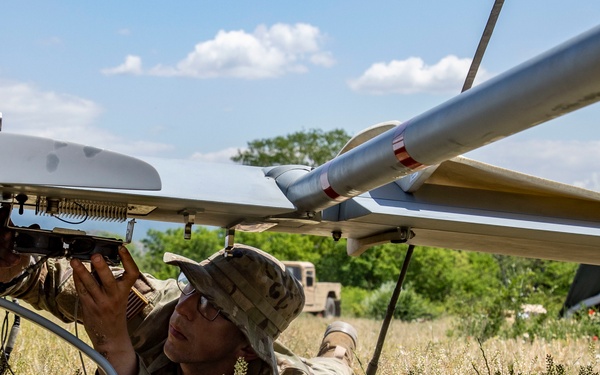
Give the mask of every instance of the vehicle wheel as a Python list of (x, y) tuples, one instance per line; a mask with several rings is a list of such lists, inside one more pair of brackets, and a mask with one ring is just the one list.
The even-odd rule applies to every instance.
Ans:
[(326, 318), (332, 317), (336, 316), (336, 306), (335, 301), (332, 297), (328, 297), (326, 301), (325, 308), (323, 315)]

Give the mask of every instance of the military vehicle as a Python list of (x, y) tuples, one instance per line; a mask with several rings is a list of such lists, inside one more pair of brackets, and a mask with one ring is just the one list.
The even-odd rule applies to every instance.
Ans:
[(318, 282), (316, 276), (316, 271), (313, 263), (304, 261), (282, 261), (287, 269), (301, 282), (304, 287), (306, 301), (305, 306), (303, 311), (326, 317), (341, 316), (341, 284), (334, 282)]

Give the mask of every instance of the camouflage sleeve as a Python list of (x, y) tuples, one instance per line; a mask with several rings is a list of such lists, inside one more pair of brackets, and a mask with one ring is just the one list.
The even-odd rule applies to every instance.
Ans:
[[(81, 308), (76, 309), (78, 306), (78, 298), (74, 283), (72, 276), (72, 270), (68, 260), (63, 258), (59, 259), (47, 259), (29, 275), (24, 279), (8, 290), (6, 294), (25, 302), (38, 310), (45, 310), (64, 322), (82, 321), (82, 315)], [(113, 268), (113, 274), (117, 277), (124, 272), (119, 268)], [(32, 257), (32, 264), (40, 260)]]
[(337, 358), (323, 357), (316, 357), (308, 359), (299, 356), (295, 354), (288, 348), (278, 341), (274, 341), (274, 349), (276, 356), (280, 375), (353, 375), (353, 370)]
[[(30, 274), (20, 282), (7, 290), (6, 294), (25, 302), (39, 310), (45, 310), (50, 312), (64, 322), (72, 321), (73, 310), (70, 314), (65, 315), (57, 300), (57, 296), (61, 293), (62, 289), (71, 275), (71, 271), (66, 260), (59, 260), (51, 259), (46, 261), (38, 267)], [(39, 259), (31, 257), (31, 266), (40, 260)]]
[[(154, 373), (154, 367), (162, 368), (170, 365), (169, 361), (164, 357), (162, 348), (167, 337), (169, 320), (179, 297), (180, 292), (175, 280), (159, 280), (148, 274), (142, 274), (133, 286), (127, 306), (128, 318), (128, 331), (131, 341), (138, 356), (140, 374)], [(31, 305), (35, 309), (48, 311), (64, 322), (82, 321), (82, 312), (78, 302), (78, 297), (72, 276), (72, 270), (67, 259), (49, 259), (23, 280), (6, 291), (5, 295), (9, 295)], [(115, 277), (119, 277), (124, 271), (120, 268), (116, 267), (112, 269)]]
[(314, 375), (313, 371), (307, 366), (305, 358), (300, 357), (295, 354), (288, 348), (278, 341), (275, 341), (273, 346), (277, 360), (278, 369), (280, 375)]
[[(159, 280), (148, 274), (141, 274), (139, 278), (134, 285), (128, 304), (128, 328), (134, 347), (138, 350), (150, 350), (166, 338), (169, 319), (180, 293), (175, 280)], [(62, 321), (69, 322), (76, 320), (82, 323), (82, 313), (72, 276), (72, 270), (67, 259), (49, 259), (22, 281), (4, 293), (25, 302), (36, 309), (48, 311)], [(119, 277), (124, 271), (116, 266), (113, 270), (114, 277)], [(156, 327), (165, 327), (163, 331)]]

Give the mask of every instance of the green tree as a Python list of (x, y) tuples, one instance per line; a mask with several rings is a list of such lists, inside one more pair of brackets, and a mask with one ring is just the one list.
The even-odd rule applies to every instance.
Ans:
[(276, 233), (264, 232), (258, 233), (236, 232), (236, 242), (242, 243), (246, 245), (257, 247), (281, 260), (299, 260), (317, 263), (321, 256), (315, 249), (314, 236), (283, 233)]
[(163, 263), (163, 256), (165, 252), (170, 252), (185, 256), (191, 259), (200, 261), (208, 257), (223, 247), (224, 239), (224, 235), (223, 231), (210, 229), (205, 227), (198, 227), (193, 232), (190, 240), (185, 240), (183, 228), (175, 229), (169, 229), (163, 232), (151, 229), (147, 232), (147, 237), (142, 240), (144, 247), (144, 252), (139, 255), (137, 260), (139, 267), (143, 272), (147, 272), (160, 279), (176, 277), (179, 272), (177, 268)]
[(520, 294), (519, 298), (523, 299), (527, 303), (536, 303), (544, 305), (551, 315), (555, 316), (561, 308), (575, 275), (578, 264), (570, 262), (562, 262), (531, 258), (526, 258), (498, 255), (493, 255), (498, 264), (501, 274), (500, 280), (505, 288), (518, 288)]
[[(396, 306), (393, 313), (394, 317), (403, 321), (413, 321), (422, 318), (431, 318), (435, 315), (428, 300), (417, 294), (409, 283), (403, 285), (403, 287)], [(388, 306), (396, 285), (395, 281), (390, 281), (383, 284), (364, 299), (362, 303), (365, 307), (366, 316), (378, 319), (383, 319), (387, 312)]]
[(343, 129), (335, 129), (328, 132), (318, 129), (311, 129), (307, 131), (300, 131), (283, 136), (279, 136), (272, 138), (260, 139), (248, 142), (248, 148), (245, 150), (238, 150), (238, 154), (230, 158), (231, 160), (240, 164), (258, 166), (267, 166), (291, 164), (297, 164), (315, 167), (321, 165), (334, 158), (342, 147), (346, 144), (350, 137)]
[(429, 247), (416, 247), (407, 277), (412, 283), (416, 292), (427, 297), (432, 301), (444, 303), (451, 299), (459, 301), (467, 297), (476, 299), (489, 295), (490, 291), (497, 290), (500, 285), (498, 278), (498, 266), (490, 254), (454, 250)]
[(323, 255), (321, 259), (316, 265), (322, 277), (332, 280), (338, 281), (345, 285), (359, 287), (365, 289), (372, 290), (378, 288), (385, 282), (397, 280), (407, 247), (406, 245), (396, 245), (392, 244), (376, 246), (368, 250), (359, 256), (355, 257), (348, 256), (346, 252), (346, 241), (335, 242), (328, 238), (319, 238), (319, 247)]
[(346, 286), (353, 286), (371, 290), (378, 288), (382, 284), (388, 281), (397, 279), (407, 246), (403, 245), (384, 245), (375, 247), (357, 257), (347, 256), (345, 240), (335, 241), (331, 237), (278, 233), (248, 233), (238, 232), (236, 240), (245, 244), (258, 247), (283, 260), (300, 260), (313, 262), (317, 270), (317, 276), (320, 281), (332, 281), (339, 282)]

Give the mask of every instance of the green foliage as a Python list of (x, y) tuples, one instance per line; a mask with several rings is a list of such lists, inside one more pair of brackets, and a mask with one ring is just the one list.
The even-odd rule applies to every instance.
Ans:
[(247, 150), (238, 150), (238, 154), (230, 158), (232, 161), (246, 165), (263, 166), (268, 166), (292, 164), (297, 164), (315, 167), (333, 159), (351, 137), (342, 129), (335, 129), (328, 132), (318, 129), (311, 129), (307, 131), (301, 131), (282, 136), (272, 138), (260, 139), (248, 142), (248, 146)]
[(538, 336), (548, 340), (556, 338), (565, 338), (570, 336), (577, 337), (588, 337), (595, 341), (597, 341), (600, 336), (600, 314), (597, 309), (593, 309), (583, 308), (576, 312), (574, 315), (567, 319), (548, 319), (545, 329), (538, 333)]
[(514, 311), (498, 310), (503, 313), (498, 314), (493, 311), (487, 310), (493, 314), (479, 313), (478, 309), (474, 308), (478, 313), (462, 315), (454, 330), (450, 330), (449, 334), (473, 336), (483, 341), (495, 336), (506, 339), (520, 338), (532, 342), (536, 340), (544, 340), (549, 341), (559, 339), (563, 340), (573, 338), (588, 337), (592, 343), (597, 341), (600, 336), (600, 320), (595, 311), (585, 309), (579, 314), (569, 319), (561, 318), (547, 314), (532, 314), (528, 315)]
[[(532, 341), (537, 338), (546, 339), (565, 338), (571, 335), (582, 335), (586, 330), (587, 325), (583, 320), (573, 325), (573, 321), (556, 319), (559, 310), (565, 298), (576, 268), (575, 264), (563, 263), (540, 260), (494, 255), (493, 258), (498, 265), (499, 287), (486, 297), (468, 299), (464, 305), (466, 309), (458, 310), (462, 318), (456, 326), (457, 331), (463, 334), (476, 337), (482, 340), (486, 340), (494, 336), (500, 336), (508, 338), (524, 338)], [(522, 312), (523, 304), (543, 304), (548, 312), (544, 314), (526, 314)]]
[(365, 304), (362, 302), (368, 297), (369, 291), (361, 288), (350, 286), (345, 286), (342, 289), (342, 311), (345, 316), (358, 317), (366, 317), (368, 316)]
[[(394, 318), (404, 321), (412, 321), (425, 318), (433, 318), (434, 312), (429, 301), (417, 294), (409, 285), (403, 287), (393, 314)], [(377, 319), (383, 319), (387, 312), (388, 306), (396, 285), (393, 281), (382, 284), (379, 288), (368, 295), (363, 302), (367, 316)]]
[(321, 237), (315, 239), (321, 256), (320, 259), (314, 262), (320, 276), (321, 280), (334, 281), (340, 282), (344, 285), (348, 285), (363, 288), (369, 290), (375, 289), (387, 281), (397, 279), (403, 258), (406, 251), (406, 246), (402, 246), (376, 247), (358, 257), (349, 257), (346, 252), (346, 241), (342, 240), (335, 242), (329, 238)]
[(414, 285), (416, 291), (421, 295), (428, 297), (431, 301), (445, 303), (451, 313), (464, 307), (464, 299), (468, 297), (477, 300), (489, 295), (490, 291), (497, 290), (500, 285), (498, 278), (498, 268), (492, 257), (488, 254), (427, 247), (416, 247), (406, 278)]
[(164, 232), (156, 230), (149, 230), (146, 237), (142, 241), (145, 250), (136, 258), (140, 269), (144, 272), (150, 273), (160, 279), (176, 277), (179, 271), (176, 267), (168, 265), (163, 262), (163, 256), (165, 252), (169, 252), (179, 254), (195, 260), (200, 261), (208, 257), (223, 247), (224, 239), (224, 234), (220, 231), (211, 230), (204, 227), (199, 227), (193, 232), (190, 240), (185, 240), (183, 228), (177, 229), (169, 229)]
[(279, 233), (248, 233), (238, 232), (236, 236), (238, 241), (245, 244), (258, 247), (282, 260), (300, 260), (313, 262), (317, 270), (317, 276), (320, 281), (328, 281), (339, 282), (346, 286), (353, 286), (371, 290), (390, 280), (396, 280), (406, 251), (406, 246), (388, 245), (376, 247), (358, 257), (349, 257), (346, 252), (346, 241), (342, 240), (337, 242), (328, 237)]
[[(268, 233), (266, 232), (258, 233), (236, 232), (236, 242), (259, 248), (264, 251), (271, 254), (281, 260), (298, 260), (307, 261), (315, 263), (320, 259), (320, 255), (319, 250), (315, 244), (315, 237), (304, 235), (295, 235), (284, 233)], [(322, 274), (317, 270), (317, 277)]]
[(481, 341), (485, 341), (499, 334), (505, 319), (504, 309), (496, 307), (500, 304), (497, 301), (502, 297), (497, 297), (490, 300), (480, 301), (472, 299), (465, 302), (465, 308), (454, 328), (449, 334), (457, 333), (462, 336), (470, 336), (475, 337)]

